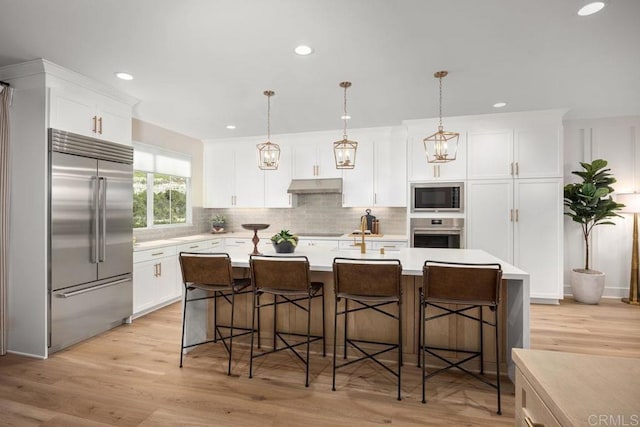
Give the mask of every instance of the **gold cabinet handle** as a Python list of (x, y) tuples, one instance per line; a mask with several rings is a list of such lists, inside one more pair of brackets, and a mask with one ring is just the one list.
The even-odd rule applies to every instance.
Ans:
[(513, 222), (513, 209), (510, 209), (510, 222)]
[(515, 209), (515, 222), (518, 222), (519, 213), (519, 209)]
[(162, 276), (162, 263), (160, 263), (158, 264), (159, 268), (159, 276)]
[(97, 116), (93, 116), (92, 119), (92, 132), (95, 133), (97, 132)]
[(518, 177), (519, 173), (519, 162), (515, 162), (515, 175), (517, 175)]
[(163, 252), (155, 252), (157, 253), (152, 253), (151, 256), (157, 256), (162, 255), (165, 253)]
[(513, 161), (510, 165), (510, 173), (513, 177), (514, 173), (514, 165)]
[(102, 117), (98, 117), (97, 121), (98, 123), (98, 133), (101, 134), (102, 134), (102, 121), (103, 121)]

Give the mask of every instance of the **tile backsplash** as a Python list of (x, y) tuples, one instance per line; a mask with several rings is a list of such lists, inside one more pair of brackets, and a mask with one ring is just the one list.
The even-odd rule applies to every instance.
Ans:
[[(297, 195), (297, 201), (294, 208), (241, 208), (219, 209), (205, 209), (208, 218), (216, 214), (223, 214), (227, 219), (227, 231), (242, 231), (241, 223), (265, 223), (270, 224), (269, 230), (274, 233), (282, 229), (288, 229), (294, 233), (326, 233), (330, 232), (347, 233), (359, 227), (361, 216), (365, 214), (365, 208), (345, 208), (341, 206), (341, 194), (310, 194), (306, 195)], [(406, 234), (406, 208), (372, 208), (371, 214), (380, 220), (380, 229), (382, 234)]]
[[(365, 208), (345, 208), (341, 206), (341, 194), (311, 194), (309, 195), (298, 195), (296, 206), (292, 208), (245, 208), (207, 209), (199, 207), (193, 208), (193, 224), (173, 227), (167, 226), (148, 229), (134, 229), (134, 236), (138, 242), (173, 238), (183, 236), (208, 232), (210, 228), (209, 219), (216, 214), (223, 214), (227, 219), (226, 231), (244, 231), (240, 224), (249, 223), (265, 223), (270, 224), (268, 233), (275, 233), (282, 229), (288, 229), (294, 233), (348, 233), (353, 230), (359, 228), (360, 217), (365, 214)], [(372, 213), (380, 222), (380, 230), (382, 234), (406, 234), (406, 208), (372, 208)]]

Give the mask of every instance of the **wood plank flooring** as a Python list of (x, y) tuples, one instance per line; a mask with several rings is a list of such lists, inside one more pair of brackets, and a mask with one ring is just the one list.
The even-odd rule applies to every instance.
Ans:
[[(233, 376), (226, 376), (226, 354), (221, 344), (210, 344), (196, 349), (187, 355), (182, 369), (178, 368), (180, 329), (180, 305), (175, 304), (51, 356), (47, 361), (12, 355), (0, 357), (0, 425), (33, 426), (165, 426), (183, 425), (208, 426), (297, 425), (314, 426), (337, 425), (514, 425), (514, 388), (507, 379), (503, 381), (503, 416), (495, 415), (495, 394), (492, 389), (454, 373), (437, 376), (427, 383), (427, 405), (421, 403), (421, 373), (413, 360), (406, 360), (403, 370), (403, 401), (396, 401), (394, 378), (377, 367), (361, 364), (338, 371), (337, 391), (331, 392), (331, 356), (313, 355), (310, 388), (304, 388), (304, 366), (291, 355), (283, 353), (262, 358), (254, 362), (254, 379), (248, 379), (248, 346), (234, 346)], [(566, 299), (560, 306), (533, 305), (531, 310), (532, 348), (640, 358), (640, 307), (623, 304), (616, 300), (604, 300), (599, 306), (585, 306)]]

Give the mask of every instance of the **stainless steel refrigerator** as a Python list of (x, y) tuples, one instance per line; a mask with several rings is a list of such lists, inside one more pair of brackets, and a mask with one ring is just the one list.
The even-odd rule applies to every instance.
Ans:
[(50, 227), (49, 250), (49, 351), (53, 352), (109, 329), (129, 320), (132, 313), (132, 204), (133, 148), (50, 128), (49, 135), (50, 192), (49, 211)]

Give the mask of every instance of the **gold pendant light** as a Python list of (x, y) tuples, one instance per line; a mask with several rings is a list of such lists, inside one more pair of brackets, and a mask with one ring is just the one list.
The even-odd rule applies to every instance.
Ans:
[(347, 114), (347, 98), (346, 96), (347, 88), (351, 86), (351, 82), (345, 81), (339, 84), (340, 87), (344, 88), (344, 114), (342, 118), (344, 122), (343, 139), (339, 141), (334, 142), (333, 145), (336, 168), (339, 169), (353, 169), (355, 166), (355, 161), (357, 146), (358, 142), (349, 140), (347, 136), (347, 121), (349, 117)]
[(439, 79), (439, 86), (440, 90), (439, 95), (439, 124), (437, 132), (423, 139), (423, 141), (428, 163), (444, 163), (452, 161), (456, 159), (458, 145), (459, 133), (455, 132), (444, 131), (442, 124), (442, 78), (448, 75), (448, 71), (439, 71), (434, 74), (434, 77)]
[(258, 167), (263, 170), (277, 170), (278, 168), (280, 153), (280, 149), (279, 145), (271, 142), (270, 139), (270, 99), (275, 93), (274, 91), (269, 90), (262, 92), (268, 99), (268, 106), (267, 141), (257, 145), (258, 163)]

